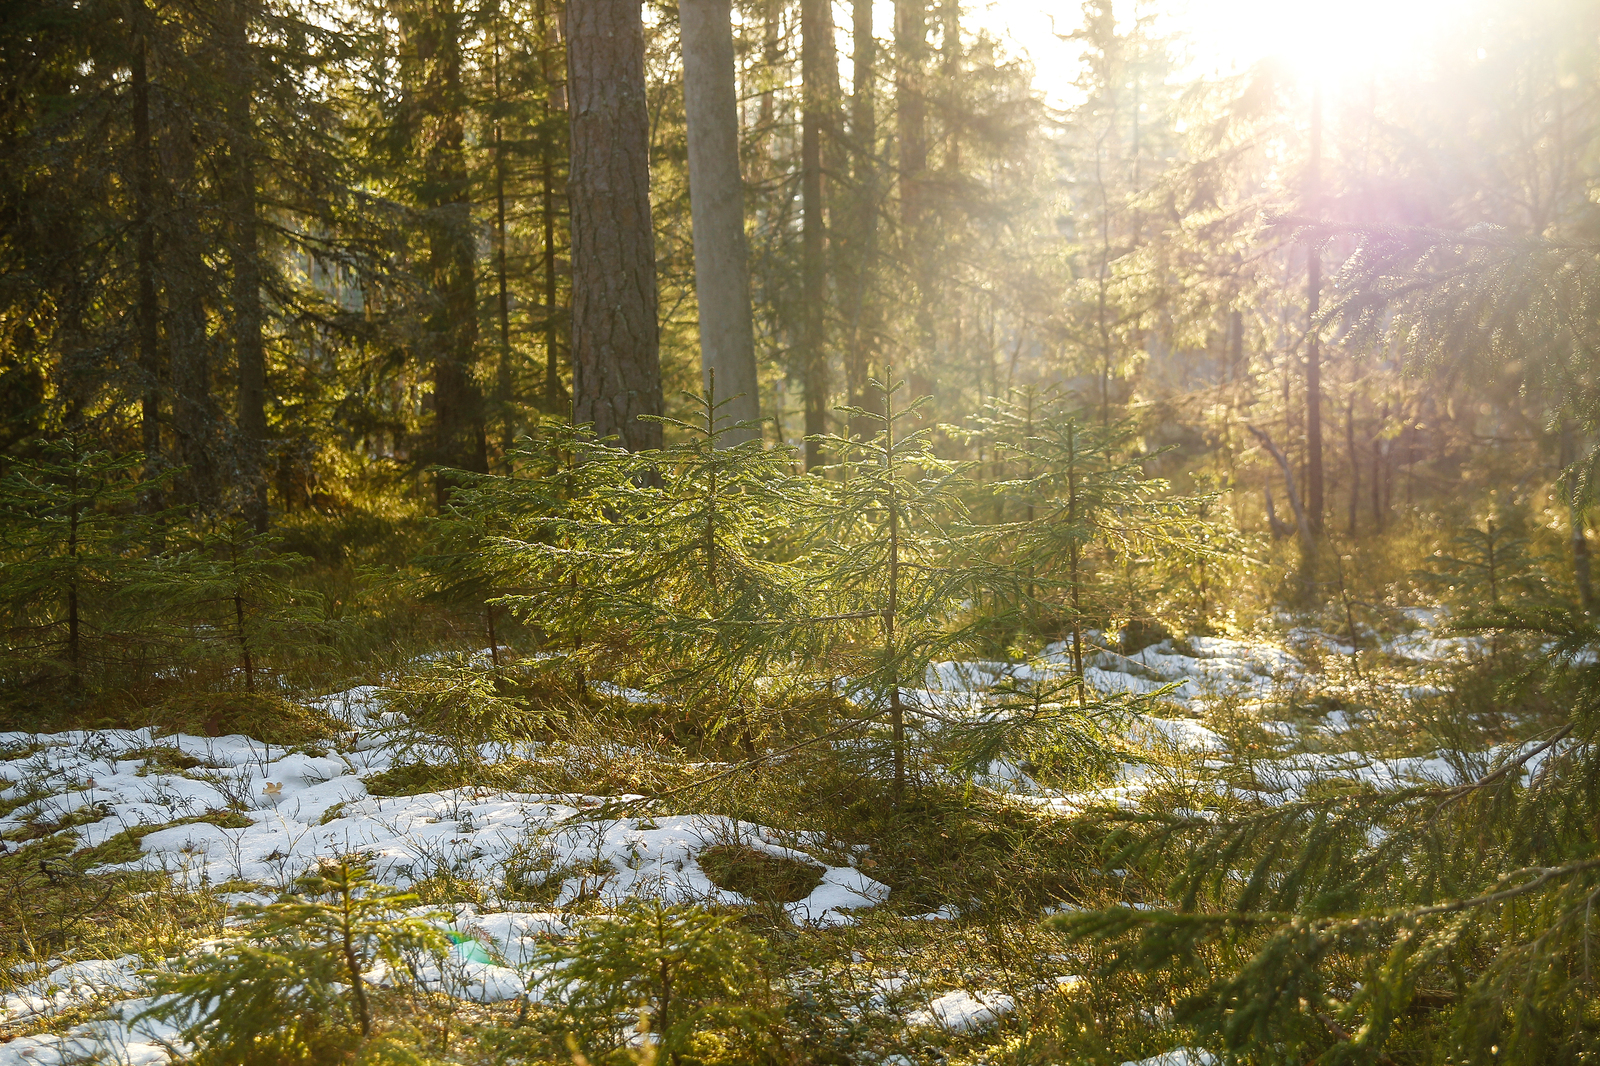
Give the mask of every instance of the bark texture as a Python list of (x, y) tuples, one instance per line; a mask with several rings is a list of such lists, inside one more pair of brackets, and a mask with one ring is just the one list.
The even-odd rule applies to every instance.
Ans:
[[(707, 387), (714, 373), (717, 396), (730, 399), (718, 414), (722, 425), (759, 418), (759, 401), (744, 212), (744, 190), (739, 161), (739, 133), (730, 0), (682, 0), (679, 7), (682, 37), (692, 225), (702, 367)], [(730, 432), (719, 441), (726, 447), (756, 437), (757, 430)]]
[[(1321, 407), (1321, 362), (1317, 318), (1320, 310), (1321, 265), (1319, 249), (1313, 244), (1308, 251), (1308, 324), (1306, 372), (1307, 486), (1306, 506), (1312, 530), (1321, 531), (1324, 512), (1324, 476)], [(1314, 91), (1311, 128), (1310, 165), (1308, 181), (1308, 203), (1315, 215), (1320, 215), (1320, 165), (1322, 126), (1322, 103), (1320, 88)]]
[[(803, 198), (802, 265), (802, 335), (805, 402), (805, 430), (808, 437), (826, 433), (829, 387), (826, 329), (827, 279), (823, 155), (823, 141), (831, 134), (838, 92), (837, 66), (830, 0), (802, 0), (802, 190)], [(806, 445), (806, 465), (809, 470), (824, 462), (819, 443), (808, 438)]]
[[(419, 355), (432, 369), (434, 425), (430, 459), (442, 466), (487, 473), (487, 442), (483, 396), (474, 374), (477, 327), (476, 243), (471, 214), (471, 188), (464, 148), (464, 106), (461, 42), (466, 17), (453, 0), (427, 0), (405, 8), (401, 24), (411, 69), (406, 72), (413, 134), (421, 165), (418, 199), (426, 244), (424, 271), (431, 291), (419, 338)], [(436, 501), (441, 507), (448, 501), (452, 480), (441, 472), (436, 481)]]
[(654, 240), (649, 193), (649, 118), (646, 103), (640, 6), (635, 0), (570, 0), (567, 16), (571, 159), (568, 186), (570, 204), (573, 281), (571, 340), (574, 384), (574, 421), (593, 424), (600, 436), (616, 435), (630, 451), (661, 446), (661, 424), (640, 420), (640, 415), (660, 415), (664, 408), (660, 373)]
[[(134, 225), (137, 232), (137, 359), (141, 399), (141, 440), (147, 475), (159, 469), (162, 463), (159, 404), (162, 364), (159, 342), (160, 312), (156, 286), (155, 197), (155, 157), (153, 141), (147, 24), (149, 17), (142, 0), (135, 0), (132, 6), (132, 54), (131, 93), (133, 148)], [(163, 506), (159, 494), (151, 492), (144, 502), (147, 509), (158, 510)]]
[[(852, 0), (853, 67), (850, 112), (851, 196), (850, 224), (838, 239), (841, 313), (846, 331), (845, 373), (849, 406), (880, 412), (882, 404), (879, 392), (868, 387), (871, 367), (875, 365), (881, 328), (881, 310), (874, 287), (880, 181), (877, 148), (876, 84), (877, 45), (874, 33), (873, 0)], [(850, 435), (872, 433), (875, 422), (858, 418), (851, 421)]]
[(165, 209), (158, 257), (160, 286), (166, 297), (164, 316), (170, 387), (171, 430), (184, 468), (177, 482), (182, 498), (207, 510), (215, 509), (220, 502), (219, 419), (212, 393), (210, 338), (208, 334), (207, 295), (215, 290), (215, 280), (206, 256), (208, 249), (198, 223), (204, 211), (198, 189), (197, 148), (192, 134), (196, 117), (168, 97), (156, 112), (161, 133), (157, 140)]
[(254, 128), (251, 111), (255, 67), (248, 43), (248, 26), (255, 13), (254, 0), (233, 0), (227, 12), (225, 50), (230, 73), (228, 111), (231, 162), (232, 288), (233, 334), (237, 379), (237, 461), (245, 518), (257, 532), (266, 532), (269, 518), (265, 463), (267, 428), (265, 414), (266, 381), (258, 231)]

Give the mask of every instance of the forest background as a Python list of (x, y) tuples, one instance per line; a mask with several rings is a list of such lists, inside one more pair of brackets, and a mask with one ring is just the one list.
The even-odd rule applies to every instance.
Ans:
[[(1468, 1057), (1505, 1045), (1530, 1060), (1589, 1048), (1596, 1018), (1555, 1006), (1588, 981), (1593, 859), (1591, 491), (1600, 426), (1600, 12), (1577, 0), (1464, 4), (1400, 62), (1319, 78), (1280, 56), (1215, 73), (1158, 4), (1089, 0), (1059, 24), (1080, 58), (1070, 77), (1039, 71), (959, 0), (734, 0), (729, 19), (754, 392), (740, 398), (705, 372), (711, 287), (697, 289), (691, 98), (678, 5), (544, 0), (81, 0), (0, 7), (0, 724), (17, 731), (151, 725), (213, 735), (297, 719), (309, 694), (375, 681), (414, 728), (447, 739), (449, 767), (412, 766), (411, 790), (495, 779), (483, 742), (645, 729), (678, 753), (763, 765), (763, 751), (859, 735), (877, 744), (860, 811), (883, 799), (899, 834), (957, 815), (928, 798), (945, 769), (1010, 755), (1077, 783), (1105, 780), (1125, 716), (1151, 711), (1150, 694), (1095, 690), (1094, 663), (1173, 640), (1324, 630), (1347, 642), (1344, 700), (1388, 666), (1384, 642), (1420, 617), (1491, 641), (1453, 688), (1498, 701), (1460, 711), (1478, 742), (1533, 741), (1566, 753), (1566, 788), (1525, 795), (1518, 775), (1492, 776), (1493, 858), (1441, 857), (1433, 817), (1379, 861), (1452, 869), (1419, 896), (1392, 876), (1352, 888), (1350, 837), (1446, 800), (1425, 792), (1325, 810), (1327, 833), (1253, 815), (1206, 830), (1260, 863), (1241, 895), (1190, 870), (1180, 917), (1205, 895), (1216, 923), (1082, 925), (1081, 942), (1139, 944), (1150, 973), (1175, 963), (1171, 937), (1268, 939), (1191, 982), (1194, 1030), (1266, 1058), (1291, 1047), (1379, 1062), (1392, 1029), (1438, 1050), (1444, 1021), (1401, 1022), (1418, 982), (1429, 983)], [(1002, 714), (938, 752), (909, 736), (900, 692), (945, 659), (1022, 660), (1058, 640), (1069, 665), (1057, 688), (1015, 688)], [(1448, 896), (1475, 915), (1520, 871), (1552, 909), (1521, 915), (1502, 943), (1465, 924), (1418, 956), (1396, 946)], [(1091, 844), (1169, 886), (1183, 822), (1134, 843), (1096, 827)], [(1297, 988), (1329, 955), (1368, 980), (1280, 1000), (1233, 1020), (1239, 990)], [(684, 767), (608, 771), (617, 790), (671, 795), (695, 775)], [(669, 694), (678, 708), (643, 723), (611, 705), (631, 685)], [(1559, 960), (1563, 983), (1514, 987), (1511, 960)], [(1305, 933), (1332, 913), (1383, 926)]]

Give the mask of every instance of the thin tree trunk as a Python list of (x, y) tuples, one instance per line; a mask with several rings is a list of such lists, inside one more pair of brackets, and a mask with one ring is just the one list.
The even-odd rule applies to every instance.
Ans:
[(823, 461), (820, 443), (812, 438), (826, 432), (829, 384), (826, 332), (827, 279), (823, 157), (823, 141), (831, 125), (829, 120), (837, 97), (836, 63), (831, 62), (835, 49), (830, 0), (801, 0), (802, 39), (802, 335), (801, 344), (805, 399), (806, 469), (816, 469)]
[(928, 195), (929, 143), (927, 128), (927, 87), (929, 62), (927, 0), (895, 0), (897, 70), (896, 98), (902, 218), (902, 253), (911, 267), (916, 289), (914, 347), (924, 361), (932, 357), (938, 344), (932, 310), (936, 280), (929, 243)]
[(1300, 500), (1291, 464), (1268, 434), (1253, 425), (1245, 426), (1264, 446), (1279, 465), (1286, 479), (1287, 491), (1300, 533), (1304, 554), (1308, 560), (1314, 559), (1316, 554), (1315, 541), (1306, 511)]
[(920, 192), (921, 180), (927, 168), (926, 101), (924, 96), (923, 77), (927, 51), (926, 0), (895, 0), (896, 87), (895, 96), (899, 156), (898, 160), (902, 224), (908, 232), (917, 228), (921, 215)]
[[(878, 229), (879, 165), (877, 153), (876, 84), (877, 43), (874, 35), (873, 0), (854, 0), (852, 8), (853, 64), (851, 112), (851, 147), (853, 152), (854, 212), (847, 238), (841, 240), (846, 268), (839, 293), (849, 341), (845, 361), (848, 404), (878, 413), (881, 406), (877, 393), (868, 387), (869, 367), (874, 366), (881, 313), (873, 284)], [(851, 436), (870, 432), (870, 421), (855, 419), (849, 429)]]
[[(495, 405), (501, 424), (501, 454), (506, 474), (511, 473), (509, 456), (515, 437), (512, 361), (509, 318), (508, 243), (505, 148), (502, 125), (497, 115), (492, 131), (494, 160), (496, 218), (496, 251), (497, 313), (499, 332), (499, 348), (496, 375)], [(502, 105), (500, 19), (496, 10), (492, 62), (493, 95), (497, 106)]]
[[(1307, 448), (1307, 496), (1306, 507), (1312, 530), (1321, 530), (1324, 510), (1324, 486), (1321, 405), (1321, 363), (1316, 321), (1320, 308), (1321, 266), (1319, 249), (1314, 244), (1308, 248), (1308, 319), (1306, 385)], [(1322, 97), (1320, 85), (1313, 90), (1311, 126), (1310, 164), (1307, 191), (1308, 207), (1314, 216), (1320, 215), (1320, 165), (1322, 130)]]
[[(487, 442), (482, 395), (473, 375), (477, 325), (476, 244), (471, 215), (471, 189), (464, 148), (465, 134), (461, 41), (464, 17), (453, 0), (428, 0), (420, 9), (402, 8), (410, 16), (401, 23), (414, 50), (413, 101), (421, 164), (430, 307), (423, 324), (424, 357), (432, 368), (434, 413), (433, 459), (439, 465), (487, 473)], [(448, 502), (453, 482), (447, 473), (440, 472), (435, 481), (436, 503), (441, 509)]]
[(69, 562), (67, 591), (68, 635), (68, 655), (73, 686), (77, 687), (81, 682), (79, 583), (78, 557), (79, 553), (78, 537), (81, 509), (78, 466), (80, 458), (78, 450), (79, 439), (75, 435), (72, 439), (73, 455), (73, 471), (69, 481), (70, 497), (67, 551)]
[[(1069, 577), (1072, 599), (1072, 654), (1074, 675), (1078, 682), (1078, 701), (1081, 707), (1086, 704), (1082, 642), (1081, 548), (1075, 528), (1078, 520), (1078, 473), (1076, 467), (1077, 426), (1073, 422), (1068, 429), (1068, 511), (1067, 522), (1069, 529)], [(1030, 385), (1030, 423), (1031, 419), (1031, 389)]]
[[(889, 528), (888, 563), (888, 590), (884, 620), (886, 660), (892, 663), (896, 653), (895, 645), (898, 597), (899, 547), (898, 505), (894, 484), (894, 464), (893, 387), (892, 367), (884, 366), (883, 395), (885, 415), (884, 427), (886, 480), (889, 487), (887, 504)], [(897, 807), (903, 802), (905, 775), (905, 742), (904, 715), (900, 697), (898, 671), (892, 667), (890, 674), (890, 709), (893, 738), (894, 802)]]
[(1578, 459), (1578, 446), (1571, 421), (1562, 421), (1561, 460), (1566, 472), (1571, 551), (1573, 559), (1575, 583), (1579, 598), (1580, 609), (1586, 614), (1593, 613), (1594, 603), (1590, 555), (1586, 535), (1586, 516), (1583, 509), (1579, 481), (1571, 467)]
[[(714, 374), (727, 401), (716, 419), (721, 426), (759, 418), (759, 401), (744, 213), (744, 191), (739, 158), (739, 126), (730, 0), (682, 0), (679, 10), (683, 44), (684, 87), (688, 137), (688, 157), (701, 360), (708, 391)], [(757, 429), (730, 431), (718, 438), (718, 446), (730, 446), (758, 437)]]
[(246, 680), (246, 691), (251, 693), (255, 692), (253, 661), (246, 633), (246, 624), (243, 598), (241, 594), (236, 594), (233, 598), (236, 614), (236, 623), (241, 653), (241, 658)]
[(1381, 534), (1384, 527), (1384, 512), (1382, 496), (1383, 480), (1383, 465), (1385, 446), (1383, 432), (1388, 416), (1389, 406), (1386, 400), (1383, 407), (1372, 436), (1371, 497), (1374, 530), (1374, 534)]
[(1360, 496), (1360, 462), (1356, 447), (1355, 428), (1355, 415), (1356, 399), (1353, 389), (1348, 404), (1346, 426), (1347, 447), (1351, 473), (1351, 485), (1349, 495), (1349, 513), (1348, 534), (1353, 539), (1357, 533), (1358, 508)]
[(552, 113), (566, 109), (565, 93), (553, 77), (550, 56), (560, 35), (559, 20), (549, 21), (546, 0), (540, 0), (538, 8), (538, 24), (541, 46), (541, 75), (546, 90), (543, 103), (545, 126), (541, 140), (540, 164), (542, 226), (543, 326), (546, 362), (544, 394), (546, 413), (555, 414), (564, 406), (558, 345), (560, 316), (557, 304), (555, 153), (551, 120)]
[(1242, 379), (1244, 373), (1243, 342), (1243, 317), (1240, 311), (1235, 310), (1231, 313), (1229, 323), (1229, 361), (1228, 379), (1231, 384)]
[(664, 408), (659, 357), (654, 240), (649, 193), (649, 117), (646, 103), (640, 6), (633, 0), (569, 0), (567, 30), (571, 156), (569, 181), (573, 275), (572, 346), (575, 421), (592, 423), (601, 436), (615, 435), (631, 450), (659, 447), (662, 437), (660, 423), (640, 421), (639, 415), (660, 415)]
[(267, 482), (265, 471), (267, 430), (265, 414), (266, 388), (255, 166), (255, 131), (251, 111), (255, 67), (248, 46), (249, 23), (256, 10), (255, 0), (232, 0), (225, 25), (228, 66), (231, 77), (228, 116), (232, 145), (232, 306), (237, 385), (238, 465), (246, 520), (257, 533), (267, 532), (269, 521)]
[[(136, 314), (141, 405), (141, 442), (147, 479), (162, 466), (159, 414), (161, 373), (160, 310), (156, 286), (155, 165), (148, 66), (149, 44), (147, 33), (148, 14), (142, 0), (133, 0), (131, 93), (134, 167), (134, 222), (137, 234), (136, 266), (137, 286)], [(149, 491), (142, 503), (147, 510), (161, 510), (162, 504), (158, 490)]]
[(357, 955), (355, 929), (355, 907), (346, 871), (346, 879), (341, 886), (341, 916), (340, 927), (342, 952), (351, 986), (356, 998), (357, 1014), (363, 1037), (370, 1037), (372, 1029), (371, 1009), (366, 991), (363, 970)]

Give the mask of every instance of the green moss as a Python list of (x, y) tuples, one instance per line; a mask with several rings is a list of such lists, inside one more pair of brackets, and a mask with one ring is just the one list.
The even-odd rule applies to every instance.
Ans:
[(516, 762), (475, 767), (466, 767), (450, 763), (440, 764), (410, 762), (395, 764), (390, 769), (362, 778), (369, 794), (377, 796), (406, 796), (473, 786), (497, 789), (517, 789), (525, 784), (524, 764)]
[(158, 706), (150, 717), (151, 724), (161, 732), (213, 736), (240, 734), (275, 745), (304, 747), (336, 736), (342, 727), (341, 723), (328, 714), (271, 694), (224, 692), (183, 693)]
[(207, 765), (203, 760), (173, 745), (152, 745), (131, 750), (119, 758), (131, 760), (143, 760), (145, 765), (140, 772), (142, 774), (159, 770), (179, 772)]
[(706, 848), (697, 857), (700, 866), (712, 883), (725, 890), (737, 892), (753, 900), (783, 902), (792, 902), (806, 898), (822, 882), (824, 868), (818, 864), (774, 855), (738, 844), (721, 844)]
[(242, 829), (252, 824), (251, 819), (241, 813), (232, 811), (215, 811), (196, 817), (180, 819), (166, 823), (139, 825), (127, 828), (97, 845), (73, 853), (73, 861), (85, 869), (95, 866), (120, 864), (137, 860), (142, 854), (140, 845), (144, 837), (156, 831), (177, 826), (204, 822), (231, 829)]

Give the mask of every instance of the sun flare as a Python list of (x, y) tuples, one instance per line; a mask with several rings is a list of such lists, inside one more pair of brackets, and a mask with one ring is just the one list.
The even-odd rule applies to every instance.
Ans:
[[(1276, 0), (1191, 0), (1160, 6), (1122, 1), (1115, 5), (1119, 26), (1147, 16), (1154, 32), (1182, 41), (1192, 72), (1203, 75), (1240, 71), (1261, 60), (1274, 59), (1307, 81), (1315, 80), (1330, 89), (1426, 63), (1443, 40), (1466, 22), (1476, 5), (1448, 0), (1352, 0), (1335, 6)], [(1037, 67), (1039, 87), (1053, 103), (1070, 102), (1078, 69), (1078, 48), (1069, 38), (1082, 22), (1080, 5), (1039, 0), (995, 0), (973, 11), (984, 28), (1010, 41), (1013, 48), (1027, 55)]]

